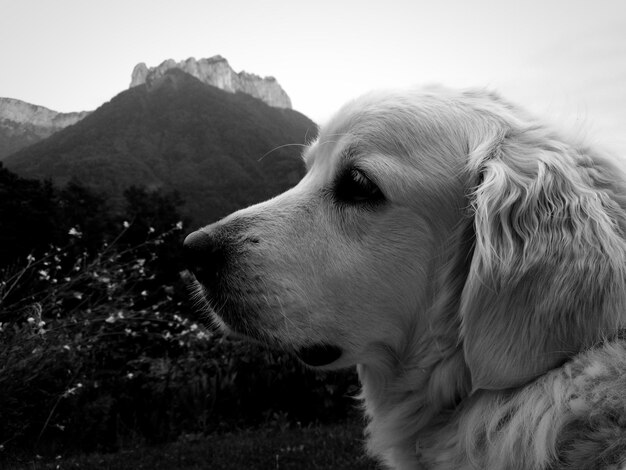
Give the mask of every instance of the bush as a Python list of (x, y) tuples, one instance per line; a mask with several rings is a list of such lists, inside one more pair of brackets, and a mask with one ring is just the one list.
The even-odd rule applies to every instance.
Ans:
[[(81, 233), (73, 228), (71, 232), (76, 241), (62, 249), (53, 248), (38, 259), (28, 255), (23, 265), (3, 271), (0, 283), (0, 384), (3, 392), (0, 398), (0, 441), (21, 442), (36, 446), (43, 440), (62, 441), (67, 436), (86, 446), (106, 446), (116, 442), (102, 428), (115, 417), (116, 408), (103, 406), (106, 402), (117, 404), (117, 396), (105, 396), (127, 367), (127, 362), (142, 353), (167, 354), (172, 348), (162, 334), (163, 322), (170, 323), (167, 312), (180, 307), (182, 302), (176, 298), (174, 286), (153, 284), (152, 264), (155, 257), (137, 258), (138, 251), (158, 246), (173, 238), (177, 239), (182, 226), (178, 225), (163, 235), (147, 238), (145, 242), (131, 248), (106, 244), (94, 257), (80, 250)], [(171, 327), (180, 342), (188, 333), (181, 322)], [(82, 421), (97, 414), (97, 425)], [(83, 397), (94, 398), (87, 404)], [(83, 404), (88, 408), (84, 414), (81, 408)], [(72, 429), (80, 430), (73, 436)]]
[[(65, 248), (52, 248), (38, 259), (32, 256), (0, 274), (0, 443), (7, 450), (24, 450), (53, 455), (72, 450), (110, 450), (140, 441), (152, 443), (173, 440), (183, 434), (194, 434), (270, 422), (280, 427), (320, 420), (332, 420), (349, 414), (357, 384), (354, 374), (316, 374), (290, 356), (245, 342), (228, 339), (201, 326), (201, 321), (187, 310), (185, 281), (180, 277), (165, 285), (158, 253), (166, 245), (180, 246), (182, 224), (176, 224), (158, 237), (150, 227), (144, 227), (144, 242), (132, 224), (125, 224), (122, 235), (92, 255), (81, 246), (82, 234), (76, 229), (69, 230), (73, 241)], [(130, 248), (119, 241), (132, 231), (134, 243)]]

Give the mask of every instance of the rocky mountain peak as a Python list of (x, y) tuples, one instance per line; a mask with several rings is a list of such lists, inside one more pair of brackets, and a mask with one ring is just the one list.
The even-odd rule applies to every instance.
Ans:
[(22, 124), (27, 123), (36, 126), (41, 126), (53, 128), (57, 130), (68, 126), (74, 124), (90, 113), (87, 112), (60, 113), (41, 106), (36, 105), (12, 98), (4, 98), (0, 97), (0, 121), (9, 121)]
[(8, 155), (45, 138), (60, 130), (76, 123), (87, 116), (89, 112), (60, 113), (41, 106), (28, 103), (17, 99), (0, 97), (0, 161)]
[(226, 59), (219, 55), (211, 57), (197, 60), (191, 57), (183, 61), (177, 62), (172, 59), (167, 60), (155, 67), (149, 67), (144, 63), (139, 63), (133, 69), (130, 86), (131, 88), (145, 83), (149, 84), (161, 77), (170, 69), (177, 68), (193, 76), (202, 82), (232, 93), (243, 92), (260, 99), (269, 105), (274, 107), (291, 109), (291, 101), (289, 97), (278, 83), (274, 77), (262, 77), (243, 71), (236, 73)]

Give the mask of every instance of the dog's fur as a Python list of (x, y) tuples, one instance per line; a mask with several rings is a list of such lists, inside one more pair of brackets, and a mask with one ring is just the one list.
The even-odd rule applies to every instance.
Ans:
[(620, 335), (626, 321), (626, 180), (617, 166), (599, 152), (563, 136), (490, 92), (431, 90), (372, 93), (345, 105), (303, 153), (309, 171), (296, 187), (271, 200), (240, 211), (204, 229), (212, 253), (219, 253), (218, 275), (202, 289), (224, 323), (243, 334), (298, 352), (316, 344), (339, 347), (342, 355), (323, 368), (358, 366), (367, 417), (368, 450), (393, 469), (563, 469), (622, 468), (626, 462), (626, 343)]

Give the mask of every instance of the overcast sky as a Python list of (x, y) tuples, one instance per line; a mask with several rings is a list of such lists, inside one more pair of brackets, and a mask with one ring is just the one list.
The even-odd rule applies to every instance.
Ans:
[(166, 59), (204, 58), (219, 54), (227, 58), (235, 70), (275, 76), (291, 98), (295, 108), (320, 123), (347, 99), (373, 88), (400, 87), (436, 83), (459, 87), (487, 86), (541, 114), (546, 113), (592, 129), (591, 135), (614, 147), (626, 151), (626, 35), (626, 0), (500, 0), (360, 1), (235, 0), (0, 0), (0, 96), (12, 97), (60, 111), (92, 110), (128, 87), (133, 66), (142, 61), (153, 67)]

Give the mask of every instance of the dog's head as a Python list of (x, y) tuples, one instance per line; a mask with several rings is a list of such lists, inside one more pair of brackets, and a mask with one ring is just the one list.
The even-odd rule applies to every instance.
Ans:
[(460, 350), (475, 388), (503, 388), (522, 384), (615, 329), (622, 319), (624, 281), (624, 189), (614, 167), (566, 144), (516, 108), (489, 94), (437, 91), (369, 94), (345, 106), (320, 132), (318, 138), (303, 153), (308, 172), (298, 185), (273, 199), (241, 210), (188, 236), (184, 245), (203, 295), (222, 322), (236, 332), (295, 351), (308, 365), (333, 368), (375, 361), (382, 350), (401, 356), (418, 344), (438, 345), (443, 355)]

